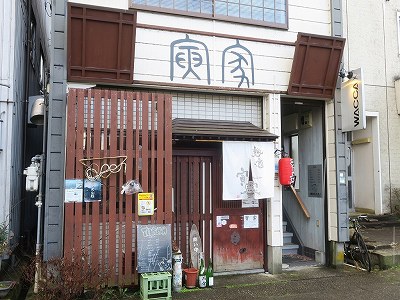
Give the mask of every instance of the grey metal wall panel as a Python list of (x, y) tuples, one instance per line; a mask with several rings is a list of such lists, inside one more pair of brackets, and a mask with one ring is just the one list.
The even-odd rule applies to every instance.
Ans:
[(53, 117), (62, 118), (65, 116), (65, 102), (61, 101), (57, 99), (53, 99)]
[(62, 143), (64, 144), (65, 142), (64, 140), (63, 133), (61, 133), (58, 135), (52, 134), (50, 137), (48, 145), (48, 150), (50, 150), (50, 153), (55, 152), (61, 152), (61, 149), (59, 145)]
[(60, 134), (61, 131), (64, 125), (63, 126), (64, 119), (61, 119), (63, 118), (53, 116), (52, 121), (52, 125), (50, 129), (50, 133), (55, 135)]
[(63, 166), (63, 159), (61, 155), (61, 153), (51, 153), (51, 154), (48, 158), (48, 162), (50, 165), (50, 170), (61, 170)]
[(63, 60), (65, 53), (64, 49), (54, 49), (54, 61), (57, 62), (63, 61)]
[(65, 70), (63, 65), (55, 65), (53, 69), (53, 82), (58, 83), (62, 83), (66, 78), (66, 76), (64, 74)]
[(66, 62), (67, 58), (65, 48), (66, 37), (64, 33), (66, 29), (66, 16), (65, 16), (67, 0), (53, 0), (52, 5), (53, 10), (52, 21), (52, 38), (53, 40), (51, 52), (51, 84), (49, 104), (48, 121), (50, 130), (48, 132), (48, 145), (46, 154), (48, 161), (46, 168), (47, 177), (45, 210), (44, 231), (44, 239), (43, 256), (44, 260), (56, 257), (61, 257), (63, 254), (63, 209), (64, 187), (65, 127), (66, 83)]
[[(346, 167), (346, 159), (345, 155), (346, 151), (345, 146), (346, 135), (341, 130), (341, 105), (340, 84), (338, 84), (335, 95), (335, 108), (336, 148), (336, 174), (337, 190), (338, 234), (338, 242), (348, 241), (348, 205), (347, 184), (340, 184), (339, 174), (347, 174)], [(342, 20), (342, 0), (331, 0), (332, 32), (332, 36), (342, 37), (343, 30), (342, 29), (343, 25)]]
[(63, 185), (64, 181), (62, 175), (60, 171), (56, 171), (52, 170), (47, 173), (49, 177), (47, 180), (47, 182), (49, 186), (49, 188), (56, 189), (56, 188), (60, 189)]
[[(55, 14), (53, 17), (53, 25), (54, 31), (59, 32), (65, 32), (66, 28), (65, 27), (65, 15), (59, 15)], [(59, 2), (61, 1), (56, 1)]]
[[(66, 15), (66, 5), (57, 5), (54, 7), (54, 11), (55, 15), (59, 15), (64, 16)], [(58, 1), (59, 3), (62, 2), (67, 2), (65, 1)]]
[(56, 255), (52, 255), (50, 254), (58, 253), (62, 252), (62, 245), (56, 242), (55, 243), (49, 242), (47, 246), (47, 252), (49, 253), (48, 258), (49, 259), (54, 258), (59, 256)]
[(60, 101), (62, 102), (64, 106), (63, 110), (65, 111), (66, 103), (65, 96), (66, 98), (66, 84), (56, 84), (52, 86), (53, 102), (56, 101)]
[[(49, 206), (59, 206), (64, 204), (62, 203), (64, 202), (60, 201), (60, 194), (59, 187), (54, 189), (51, 188), (48, 190), (46, 202)], [(63, 200), (63, 196), (62, 194), (62, 198)]]
[(64, 32), (54, 32), (52, 43), (53, 43), (55, 49), (64, 49), (65, 45), (65, 36)]
[(58, 225), (59, 224), (61, 219), (61, 215), (59, 206), (51, 207), (51, 205), (48, 209), (46, 216), (47, 217), (49, 226), (56, 225)]
[(47, 234), (48, 240), (48, 242), (53, 243), (54, 243), (58, 242), (59, 238), (59, 232), (60, 226), (57, 224), (52, 225), (48, 224), (48, 231), (47, 229), (48, 235)]

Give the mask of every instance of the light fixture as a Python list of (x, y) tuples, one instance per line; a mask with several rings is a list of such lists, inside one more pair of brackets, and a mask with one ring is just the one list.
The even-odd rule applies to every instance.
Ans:
[(352, 79), (354, 74), (353, 75), (353, 71), (351, 71), (347, 72), (347, 75), (346, 72), (346, 70), (342, 68), (339, 73), (339, 78), (340, 76), (343, 80), (346, 76), (349, 80)]
[(45, 108), (44, 99), (43, 97), (39, 97), (35, 99), (32, 105), (30, 116), (30, 122), (36, 125), (43, 125), (44, 123), (44, 118)]

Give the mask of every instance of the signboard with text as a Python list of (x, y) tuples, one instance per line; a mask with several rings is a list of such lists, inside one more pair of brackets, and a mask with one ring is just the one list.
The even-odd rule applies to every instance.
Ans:
[(366, 119), (365, 108), (364, 89), (363, 76), (362, 69), (360, 68), (352, 71), (354, 76), (347, 81), (342, 83), (341, 88), (341, 99), (342, 103), (341, 107), (342, 117), (342, 131), (345, 132), (358, 130), (366, 128)]

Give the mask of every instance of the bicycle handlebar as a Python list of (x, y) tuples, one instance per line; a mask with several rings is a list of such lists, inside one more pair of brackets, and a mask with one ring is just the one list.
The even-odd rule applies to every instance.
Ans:
[(360, 215), (356, 217), (349, 217), (349, 221), (355, 222), (353, 221), (369, 221), (368, 216), (366, 215)]

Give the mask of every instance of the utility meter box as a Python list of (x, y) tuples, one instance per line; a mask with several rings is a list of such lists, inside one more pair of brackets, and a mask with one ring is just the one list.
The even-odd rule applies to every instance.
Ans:
[(39, 175), (38, 166), (33, 164), (30, 164), (32, 165), (28, 167), (23, 171), (24, 175), (26, 175), (26, 191), (28, 191), (33, 192), (38, 191), (38, 185)]

